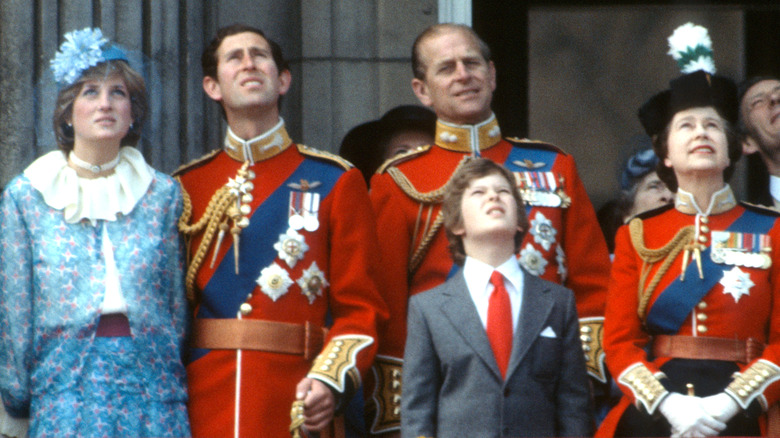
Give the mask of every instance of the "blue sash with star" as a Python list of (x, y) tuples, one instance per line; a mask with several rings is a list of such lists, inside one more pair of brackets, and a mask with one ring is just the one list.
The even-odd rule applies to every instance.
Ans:
[[(662, 292), (648, 313), (646, 321), (646, 326), (651, 334), (676, 334), (693, 309), (721, 279), (726, 266), (714, 263), (710, 257), (711, 248), (709, 247), (701, 252), (703, 279), (699, 278), (698, 268), (693, 260), (688, 264), (684, 282), (677, 278)], [(753, 211), (747, 210), (724, 231), (767, 234), (775, 223), (776, 217), (760, 214)]]
[[(256, 280), (263, 268), (271, 264), (277, 256), (277, 252), (273, 247), (279, 236), (287, 231), (290, 192), (294, 190), (287, 184), (298, 183), (303, 179), (320, 181), (320, 185), (310, 191), (320, 194), (321, 199), (325, 198), (343, 173), (342, 169), (329, 163), (306, 158), (287, 179), (260, 205), (255, 209), (251, 217), (249, 226), (241, 231), (239, 246), (239, 275), (235, 274), (235, 264), (233, 254), (233, 246), (230, 247), (204, 288), (197, 318), (235, 318), (240, 306), (257, 286)], [(262, 184), (262, 175), (258, 175), (255, 184)], [(301, 230), (301, 234), (308, 234), (306, 230)]]

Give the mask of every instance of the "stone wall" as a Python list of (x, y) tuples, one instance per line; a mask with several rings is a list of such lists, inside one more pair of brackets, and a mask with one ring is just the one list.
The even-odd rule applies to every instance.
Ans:
[(154, 167), (168, 172), (220, 145), (224, 130), (218, 107), (203, 94), (200, 53), (218, 27), (240, 21), (263, 29), (266, 34), (279, 42), (291, 64), (294, 85), (283, 100), (282, 113), (295, 140), (323, 149), (336, 151), (344, 134), (354, 125), (379, 116), (393, 105), (416, 102), (410, 87), (409, 49), (416, 34), (437, 20), (437, 0), (288, 0), (280, 1), (230, 0), (1, 0), (0, 5), (0, 153), (0, 185), (4, 185), (35, 158), (56, 147), (51, 127), (51, 117), (57, 90), (49, 72), (49, 62), (66, 32), (87, 27), (100, 27), (108, 38), (145, 57), (151, 109), (139, 148)]

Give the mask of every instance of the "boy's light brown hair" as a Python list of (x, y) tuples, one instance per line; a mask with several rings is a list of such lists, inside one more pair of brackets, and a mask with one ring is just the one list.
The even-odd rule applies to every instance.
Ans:
[(495, 173), (501, 176), (508, 182), (517, 206), (517, 224), (519, 228), (514, 238), (514, 253), (519, 252), (522, 241), (529, 228), (529, 222), (525, 210), (524, 204), (516, 185), (514, 175), (503, 166), (490, 160), (482, 158), (470, 158), (456, 170), (446, 188), (442, 205), (443, 220), (452, 258), (457, 265), (463, 265), (466, 255), (461, 236), (454, 234), (451, 230), (464, 226), (461, 205), (463, 196), (472, 181)]

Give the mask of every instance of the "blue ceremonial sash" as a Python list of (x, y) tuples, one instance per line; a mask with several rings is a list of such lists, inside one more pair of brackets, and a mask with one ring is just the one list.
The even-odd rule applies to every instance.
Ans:
[[(294, 190), (287, 184), (292, 182), (299, 183), (303, 178), (310, 182), (317, 181), (321, 184), (309, 192), (319, 193), (321, 202), (330, 192), (338, 179), (343, 173), (342, 169), (326, 162), (305, 158), (292, 174), (260, 205), (255, 209), (251, 217), (249, 226), (241, 231), (239, 245), (239, 274), (236, 275), (232, 244), (204, 288), (198, 318), (235, 318), (240, 306), (257, 286), (256, 280), (260, 275), (260, 271), (271, 264), (277, 257), (277, 252), (273, 247), (280, 235), (288, 231), (289, 193)], [(261, 174), (253, 182), (257, 185), (263, 184)], [(327, 226), (325, 218), (319, 218), (323, 227)], [(304, 235), (310, 232), (300, 230)]]
[[(711, 247), (701, 251), (703, 279), (699, 278), (698, 268), (695, 260), (690, 260), (685, 273), (685, 281), (680, 281), (679, 277), (672, 282), (660, 295), (648, 313), (646, 323), (649, 333), (654, 334), (673, 334), (678, 333), (681, 326), (693, 309), (721, 279), (724, 271), (731, 266), (718, 264), (712, 261), (710, 257)], [(774, 224), (776, 217), (761, 214), (747, 210), (724, 231), (764, 234), (768, 234)]]
[[(513, 143), (514, 147), (512, 148), (503, 165), (513, 172), (526, 172), (530, 171), (541, 172), (551, 171), (556, 158), (559, 152), (552, 150), (518, 146)], [(532, 169), (520, 166), (514, 163), (516, 161), (523, 162), (527, 160), (534, 163), (545, 163), (541, 167)], [(529, 216), (533, 205), (525, 205), (526, 213)]]

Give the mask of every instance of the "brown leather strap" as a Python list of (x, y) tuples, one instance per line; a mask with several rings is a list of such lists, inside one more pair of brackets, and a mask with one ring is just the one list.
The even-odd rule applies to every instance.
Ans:
[(730, 339), (724, 338), (681, 336), (659, 335), (654, 337), (653, 346), (653, 353), (655, 357), (666, 357), (690, 359), (715, 360), (748, 363), (762, 354), (764, 345), (758, 341), (752, 338), (745, 340)]
[(262, 320), (246, 319), (195, 319), (193, 323), (191, 344), (195, 348), (218, 349), (233, 349), (253, 350), (277, 353), (303, 355), (307, 360), (315, 357), (322, 349), (327, 332), (326, 328), (318, 327), (308, 322), (304, 324), (296, 324)]

